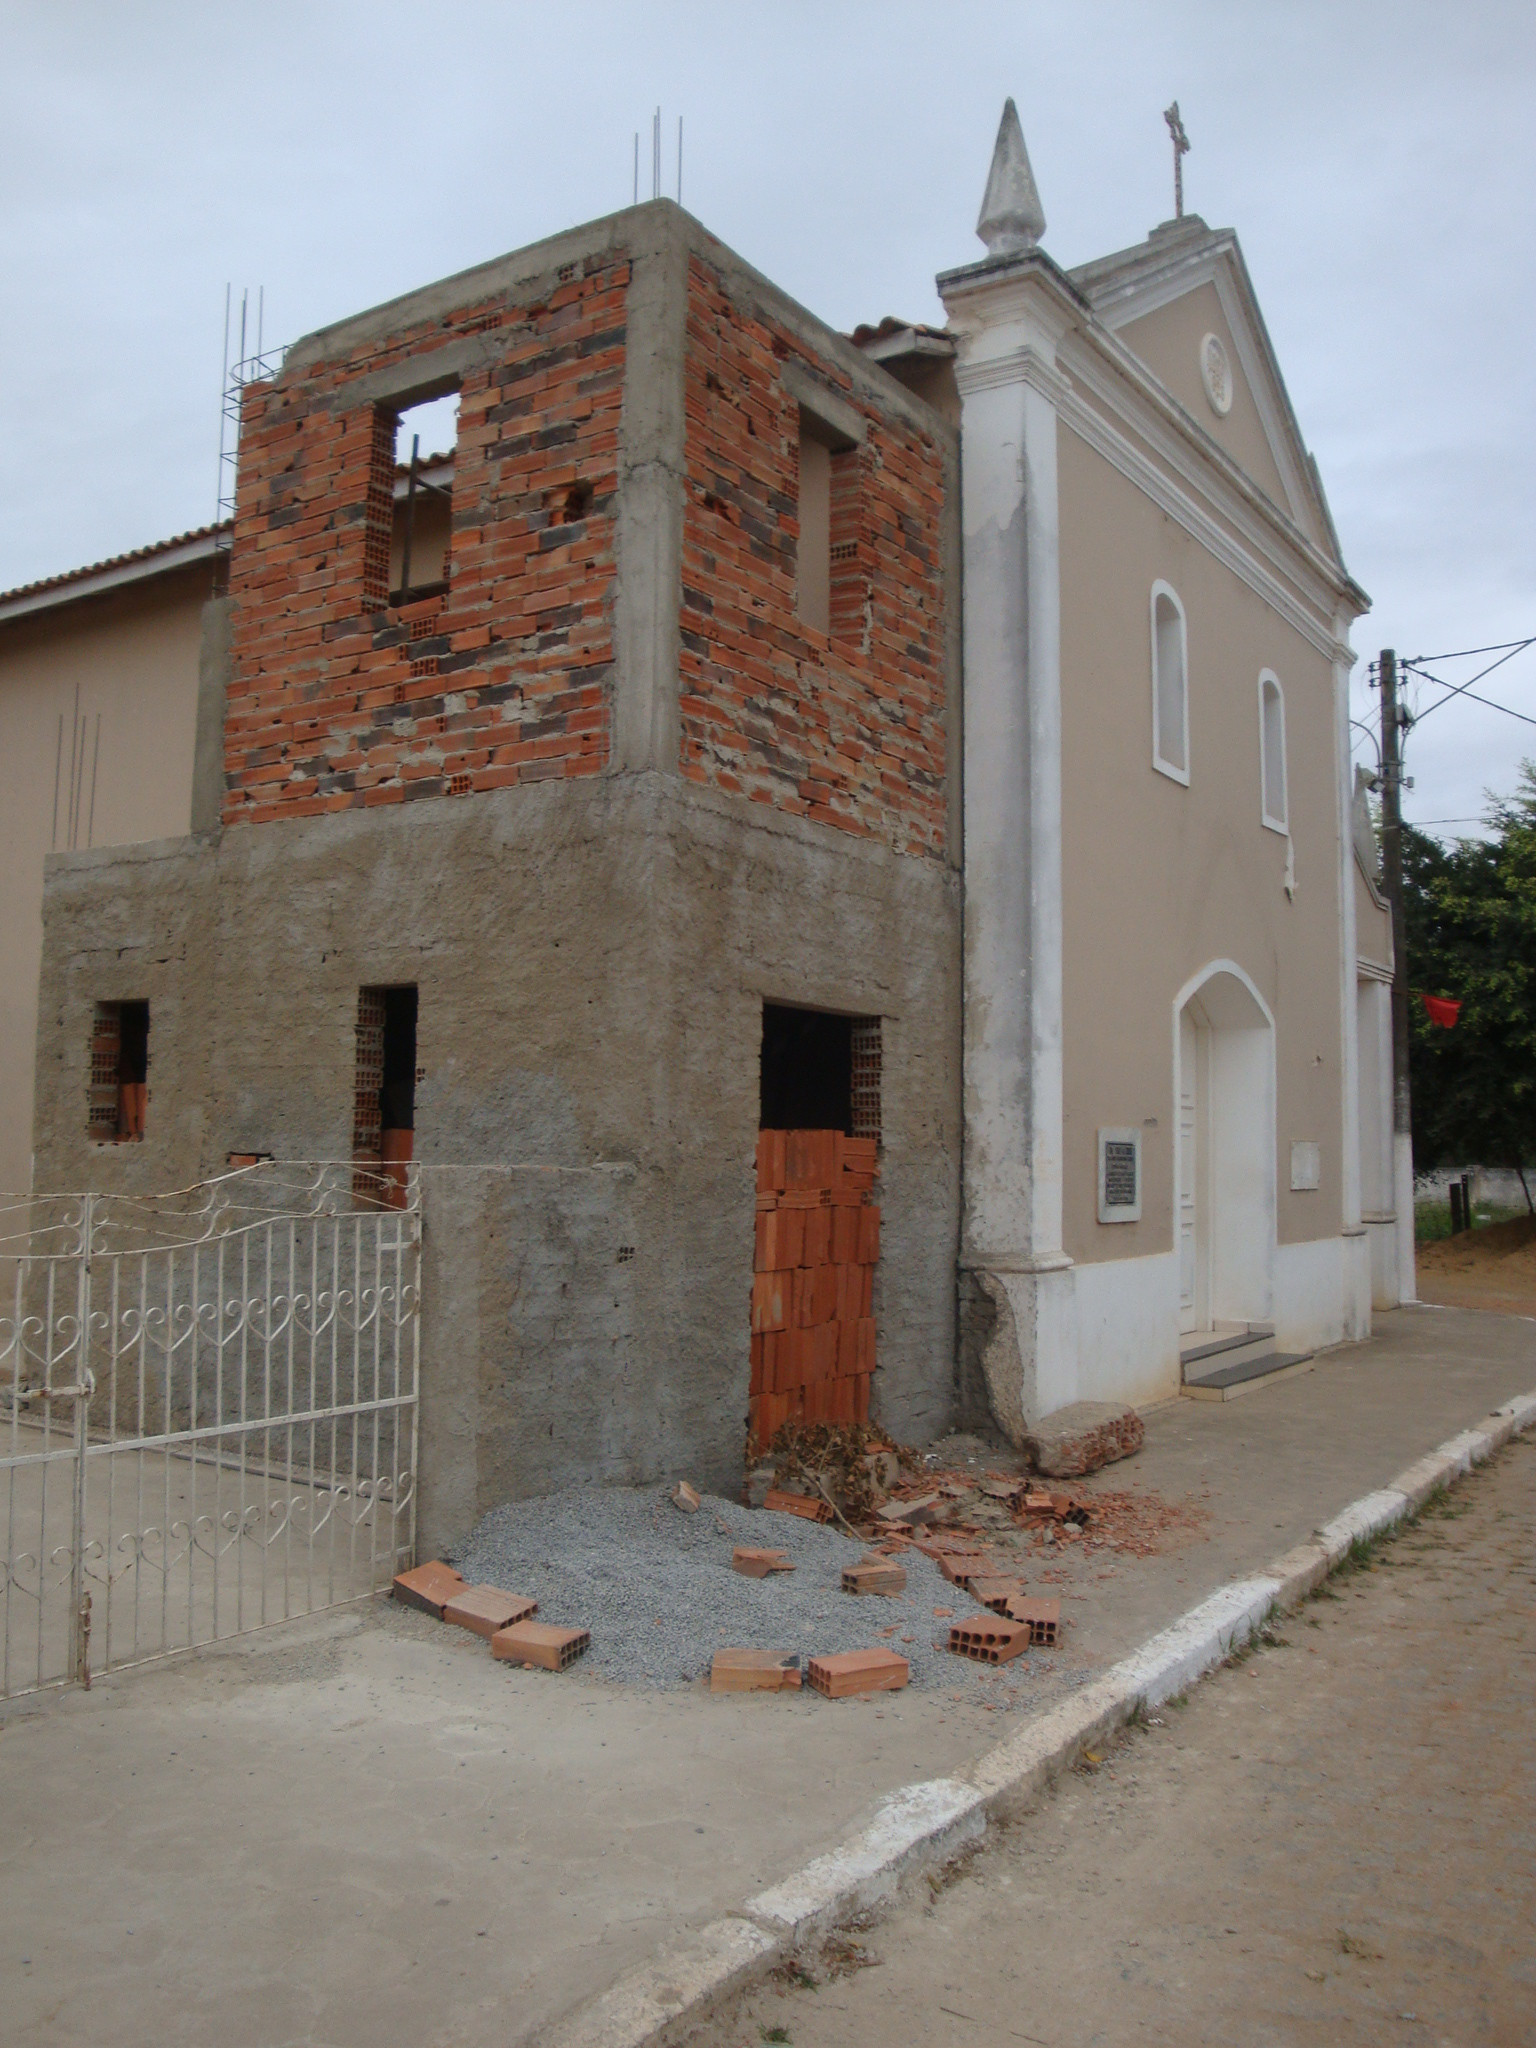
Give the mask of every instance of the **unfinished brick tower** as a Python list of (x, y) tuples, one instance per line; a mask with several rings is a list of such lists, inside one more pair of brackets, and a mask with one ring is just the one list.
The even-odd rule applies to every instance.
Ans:
[[(815, 320), (668, 202), (652, 202), (316, 332), (245, 393), (229, 596), (208, 607), (193, 836), (59, 862), (49, 884), (37, 1104), (38, 1186), (186, 1184), (245, 1154), (353, 1159), (375, 1174), (414, 1156), (423, 1181), (422, 1541), (449, 1539), (494, 1500), (582, 1480), (641, 1481), (675, 1469), (734, 1488), (748, 1425), (874, 1412), (906, 1436), (932, 1434), (952, 1413), (960, 1103), (955, 427), (905, 380)], [(149, 1100), (133, 1147), (93, 1148), (84, 1104), (95, 1004), (148, 1002)], [(412, 413), (456, 398), (457, 430), (407, 455)]]

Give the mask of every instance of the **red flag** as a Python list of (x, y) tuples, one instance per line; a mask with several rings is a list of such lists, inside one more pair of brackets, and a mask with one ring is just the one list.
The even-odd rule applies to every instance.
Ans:
[(1448, 1028), (1454, 1027), (1458, 1021), (1461, 1004), (1461, 1000), (1432, 996), (1426, 993), (1420, 995), (1432, 1023)]

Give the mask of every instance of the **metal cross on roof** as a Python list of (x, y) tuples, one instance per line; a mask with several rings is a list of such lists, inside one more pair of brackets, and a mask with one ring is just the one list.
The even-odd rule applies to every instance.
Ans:
[(1174, 154), (1175, 218), (1182, 218), (1184, 213), (1182, 171), (1182, 156), (1192, 148), (1183, 125), (1176, 99), (1165, 112), (1163, 117), (1170, 133)]

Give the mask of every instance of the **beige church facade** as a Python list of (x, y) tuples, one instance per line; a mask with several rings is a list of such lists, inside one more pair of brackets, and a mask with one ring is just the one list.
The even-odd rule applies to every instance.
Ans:
[[(769, 1045), (853, 1043), (884, 1092), (846, 1131), (878, 1135), (882, 1239), (863, 1319), (877, 1333), (870, 1410), (909, 1437), (988, 1418), (1011, 1436), (1078, 1400), (1146, 1403), (1368, 1334), (1372, 1310), (1412, 1295), (1390, 1121), (1389, 927), (1348, 745), (1349, 630), (1368, 602), (1348, 573), (1233, 234), (1177, 218), (1131, 249), (1068, 273), (1043, 252), (1041, 205), (1010, 102), (978, 227), (987, 255), (938, 279), (947, 325), (831, 332), (665, 201), (612, 217), (308, 338), (248, 399), (233, 552), (141, 561), (122, 591), (79, 577), (0, 599), (0, 772), (7, 778), (0, 1184), (180, 1186), (252, 1154), (338, 1158), (351, 1145), (358, 992), (411, 988), (414, 1154), (433, 1243), (435, 1175), (507, 1159), (632, 1163), (631, 1208), (579, 1224), (625, 1241), (600, 1334), (504, 1306), (471, 1333), (465, 1301), (502, 1304), (516, 1218), (452, 1220), (474, 1274), (427, 1266), (456, 1307), (423, 1302), (423, 1415), (454, 1372), (459, 1436), (515, 1429), (524, 1386), (623, 1387), (602, 1447), (483, 1456), (434, 1526), (461, 1523), (504, 1490), (684, 1467), (724, 1480), (761, 1370), (748, 1319), (757, 1131), (770, 1127)], [(336, 576), (391, 562), (370, 604), (344, 594), (324, 635), (296, 625), (316, 579), (277, 569), (288, 416), (334, 373), (335, 475)], [(401, 481), (353, 490), (343, 472), (402, 405), (456, 389), (478, 424), (437, 470), (431, 593), (399, 568)], [(92, 1004), (134, 1005), (148, 1034), (143, 1134), (88, 1121)], [(561, 419), (518, 440), (510, 335), (521, 321), (541, 349), (590, 311)], [(362, 681), (298, 684), (314, 645), (351, 636)], [(114, 793), (75, 823), (97, 710)], [(540, 573), (549, 591), (507, 604), (513, 579)], [(495, 434), (501, 500), (479, 479)]]

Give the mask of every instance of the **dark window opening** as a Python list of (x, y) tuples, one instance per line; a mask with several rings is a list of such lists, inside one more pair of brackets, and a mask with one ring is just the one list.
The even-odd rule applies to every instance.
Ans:
[(446, 593), (448, 587), (459, 396), (453, 392), (408, 408), (395, 415), (392, 479), (392, 513), (389, 602), (396, 607)]
[(414, 1099), (417, 1071), (418, 989), (413, 985), (361, 988), (358, 997), (354, 1105), (353, 1154), (356, 1166), (376, 1170), (354, 1174), (354, 1194), (388, 1206), (399, 1206), (404, 1200), (407, 1164), (414, 1154)]
[(803, 623), (820, 633), (842, 640), (857, 639), (862, 633), (863, 575), (859, 557), (860, 482), (859, 450), (804, 410), (800, 418), (798, 477), (797, 611)]
[(589, 516), (594, 496), (594, 486), (589, 482), (579, 481), (572, 484), (566, 492), (558, 523), (569, 524), (582, 522)]
[(149, 1020), (148, 1000), (97, 1002), (93, 1015), (88, 1102), (88, 1134), (102, 1143), (142, 1141), (146, 1124)]
[(880, 1021), (771, 1004), (764, 1004), (761, 1056), (760, 1128), (776, 1130), (838, 1130), (849, 1136), (880, 1137)]

